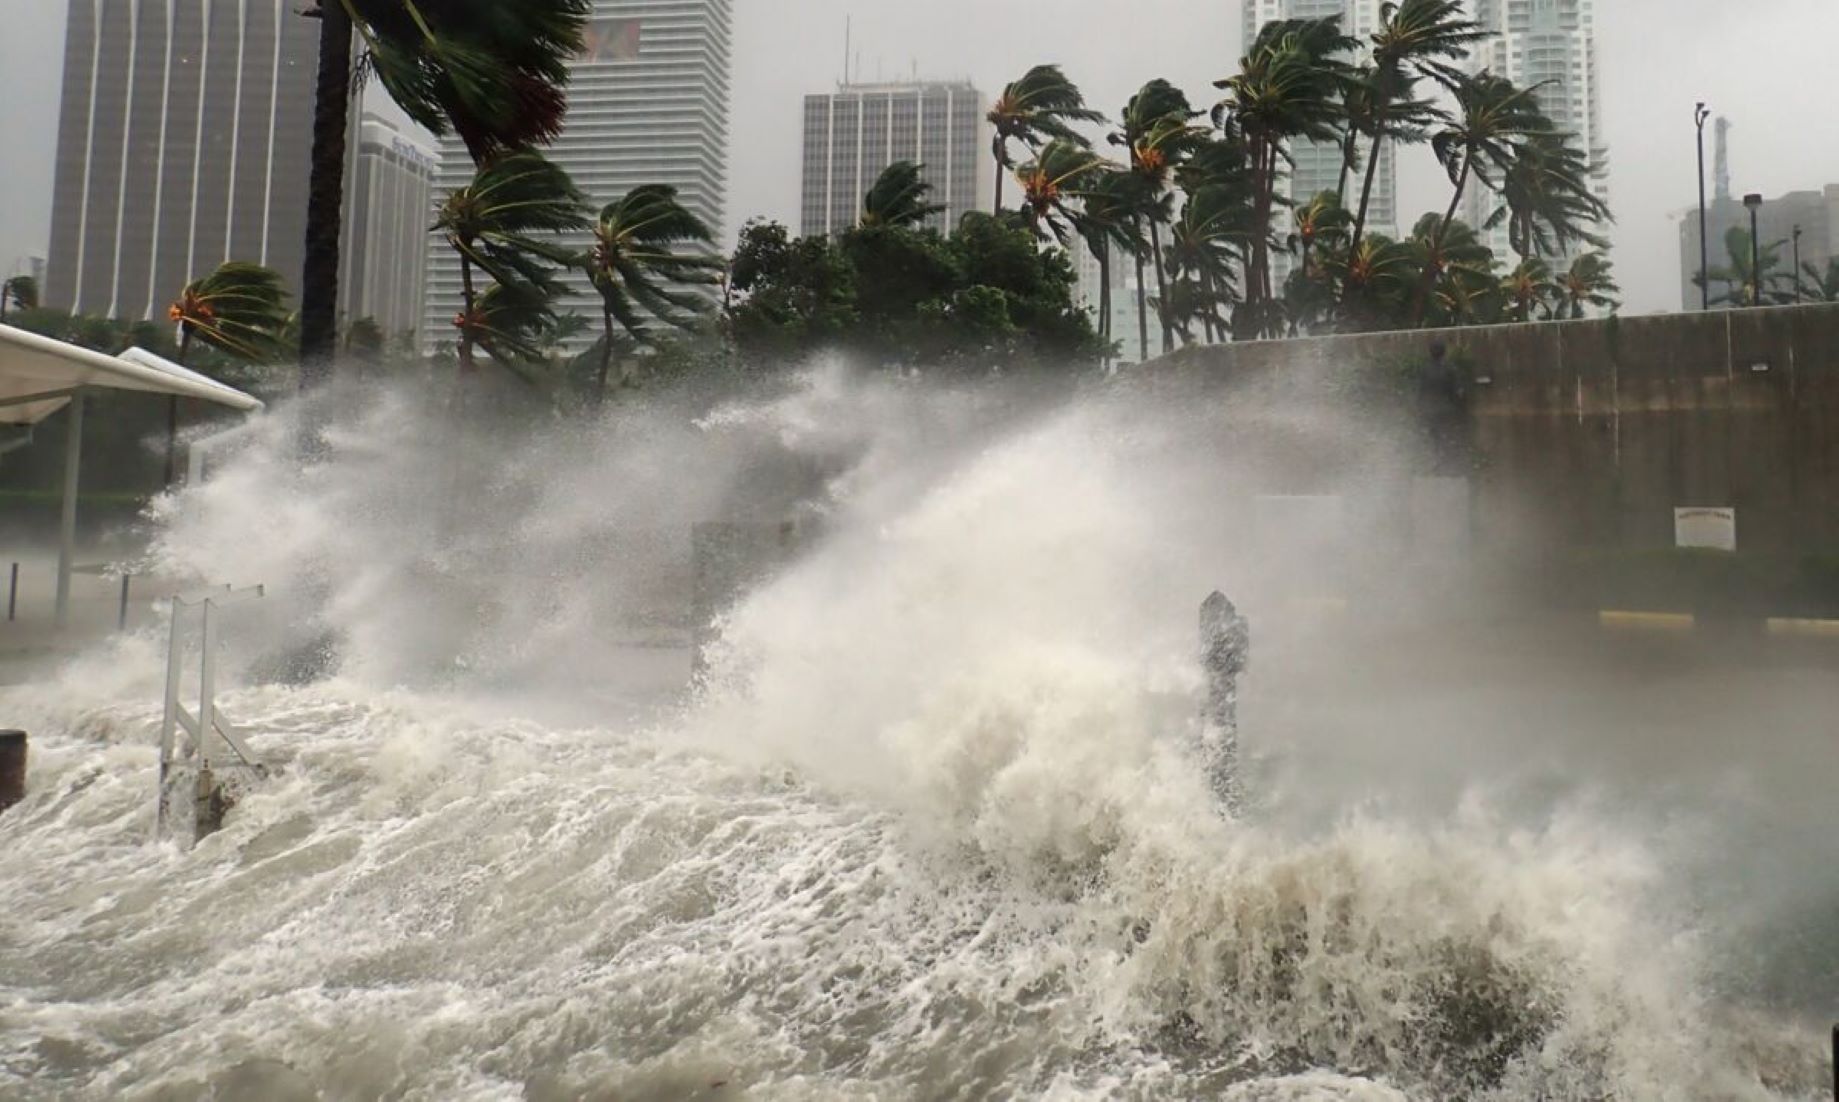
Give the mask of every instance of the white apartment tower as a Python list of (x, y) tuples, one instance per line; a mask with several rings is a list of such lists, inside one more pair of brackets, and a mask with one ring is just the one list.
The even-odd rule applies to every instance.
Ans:
[(354, 129), (348, 155), (339, 299), (341, 325), (367, 317), (375, 322), (389, 339), (420, 332), (422, 321), (435, 152), (380, 116), (365, 113)]
[[(1473, 48), (1470, 64), (1474, 71), (1486, 69), (1523, 87), (1539, 86), (1535, 94), (1542, 109), (1561, 130), (1574, 135), (1592, 165), (1592, 190), (1607, 204), (1609, 155), (1603, 123), (1601, 84), (1596, 48), (1594, 0), (1475, 0), (1475, 20), (1497, 36)], [(1482, 189), (1473, 191), (1464, 216), (1479, 229), (1498, 206), (1498, 198)], [(1484, 236), (1496, 255), (1509, 264), (1515, 262), (1504, 226)], [(1548, 258), (1556, 269), (1568, 266), (1570, 255)]]
[(928, 201), (945, 208), (926, 223), (945, 233), (967, 211), (977, 209), (982, 198), (979, 183), (987, 149), (983, 96), (969, 83), (908, 83), (840, 86), (834, 93), (808, 95), (804, 104), (801, 215), (800, 233), (805, 236), (836, 234), (859, 220), (864, 197), (884, 169), (901, 160), (922, 164), (922, 178), (932, 186)]
[(185, 285), (229, 259), (263, 264), (277, 271), (295, 293), (302, 269), (318, 24), (300, 17), (290, 0), (69, 0), (46, 302), (76, 312), (131, 320), (162, 319)]
[[(561, 137), (546, 154), (569, 173), (597, 211), (642, 184), (675, 186), (680, 200), (720, 237), (725, 225), (731, 90), (733, 0), (596, 0), (585, 52), (572, 65), (568, 112)], [(459, 263), (448, 248), (430, 249), (424, 343), (435, 344), (453, 340), (452, 320), (461, 303)], [(475, 171), (462, 142), (450, 138), (441, 142), (435, 197), (465, 184)], [(581, 276), (572, 276), (558, 310), (591, 318), (600, 317), (599, 299)], [(584, 233), (569, 244), (586, 251), (591, 239)]]
[[(1340, 15), (1342, 31), (1360, 44), (1355, 61), (1370, 61), (1371, 37), (1379, 28), (1382, 0), (1243, 0), (1243, 41), (1247, 49), (1267, 23), (1287, 19), (1319, 19)], [(1289, 149), (1293, 162), (1287, 191), (1293, 202), (1303, 205), (1322, 192), (1342, 189), (1344, 153), (1339, 145), (1298, 141)], [(1372, 232), (1395, 236), (1398, 228), (1395, 144), (1382, 142), (1366, 224)], [(1343, 205), (1351, 211), (1357, 208), (1364, 180), (1365, 158), (1371, 154), (1370, 146), (1363, 139), (1357, 154), (1360, 159), (1346, 174), (1346, 194), (1342, 196)], [(1275, 274), (1282, 280), (1288, 273), (1290, 256), (1278, 255)]]

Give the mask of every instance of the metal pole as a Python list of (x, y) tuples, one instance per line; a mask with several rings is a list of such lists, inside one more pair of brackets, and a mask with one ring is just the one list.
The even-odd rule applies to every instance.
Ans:
[(201, 697), (198, 718), (198, 733), (197, 750), (201, 769), (208, 772), (211, 767), (211, 746), (216, 724), (214, 697), (216, 630), (213, 615), (213, 602), (207, 599), (202, 604)]
[(125, 631), (127, 626), (130, 591), (130, 585), (133, 574), (124, 572), (122, 577), (118, 619), (118, 631)]
[(18, 588), (19, 570), (20, 564), (14, 561), (11, 566), (11, 579), (9, 592), (8, 615), (8, 622), (16, 621), (16, 611)]
[(1701, 262), (1700, 275), (1703, 311), (1710, 311), (1708, 226), (1705, 175), (1704, 128), (1710, 113), (1704, 102), (1699, 102), (1695, 110), (1695, 118), (1697, 130), (1699, 202), (1699, 221)]
[(1793, 245), (1793, 270), (1795, 286), (1795, 302), (1798, 306), (1802, 301), (1802, 283), (1801, 274), (1800, 243), (1803, 232), (1802, 226), (1796, 225), (1793, 229), (1792, 237)]
[(1752, 307), (1761, 307), (1761, 282), (1762, 274), (1760, 269), (1759, 204), (1751, 204), (1750, 209), (1752, 228)]
[(67, 428), (66, 454), (55, 605), (55, 622), (58, 629), (68, 626), (71, 577), (74, 561), (77, 507), (80, 483), (80, 467), (84, 416), (85, 392), (79, 389), (69, 400), (70, 419)]
[(183, 650), (181, 632), (182, 602), (175, 596), (171, 602), (171, 619), (164, 707), (161, 732), (158, 801), (156, 820), (156, 838), (164, 836), (167, 824), (168, 779), (175, 757), (181, 683)]

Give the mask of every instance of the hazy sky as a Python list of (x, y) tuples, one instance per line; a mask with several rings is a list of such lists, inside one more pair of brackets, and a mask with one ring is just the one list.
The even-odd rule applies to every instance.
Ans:
[[(729, 207), (731, 223), (757, 213), (796, 225), (802, 94), (825, 90), (842, 76), (845, 17), (853, 17), (861, 77), (970, 77), (987, 95), (1040, 60), (1061, 63), (1100, 108), (1113, 113), (1142, 81), (1162, 75), (1185, 87), (1199, 105), (1213, 102), (1212, 82), (1232, 70), (1241, 50), (1238, 0), (942, 0), (902, 5), (880, 0), (736, 0), (736, 69)], [(1696, 203), (1691, 106), (1701, 97), (1733, 120), (1734, 188), (1771, 195), (1839, 181), (1839, 120), (1824, 89), (1839, 46), (1839, 0), (1596, 0), (1615, 215), (1615, 254), (1629, 312), (1679, 309), (1678, 216)], [(44, 251), (47, 240), (65, 0), (0, 0), (7, 30), (0, 43), (0, 267), (11, 271), (18, 257)], [(1444, 205), (1448, 195), (1439, 170), (1426, 153), (1405, 159), (1401, 219)]]

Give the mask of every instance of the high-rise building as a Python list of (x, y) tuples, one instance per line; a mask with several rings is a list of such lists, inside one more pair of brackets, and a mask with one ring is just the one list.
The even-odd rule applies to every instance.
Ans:
[(380, 116), (365, 113), (355, 131), (347, 160), (346, 201), (341, 258), (339, 313), (343, 321), (372, 318), (387, 338), (419, 332), (423, 323), (423, 296), (429, 241), (435, 152)]
[[(1775, 253), (1777, 264), (1772, 268), (1765, 266), (1765, 277), (1772, 274), (1777, 278), (1765, 289), (1791, 293), (1794, 276), (1795, 234), (1800, 231), (1798, 250), (1801, 264), (1823, 274), (1830, 259), (1839, 258), (1839, 184), (1827, 184), (1823, 190), (1798, 191), (1765, 200), (1757, 213), (1758, 238), (1763, 248)], [(1731, 257), (1727, 237), (1731, 229), (1751, 230), (1750, 212), (1739, 199), (1724, 193), (1708, 201), (1707, 212), (1710, 266), (1713, 271), (1748, 271), (1748, 257)], [(1701, 310), (1704, 300), (1695, 279), (1700, 266), (1699, 224), (1696, 206), (1681, 221), (1680, 270), (1683, 309)], [(1740, 276), (1736, 285), (1715, 279), (1710, 287), (1712, 299), (1741, 297), (1744, 278)], [(1802, 271), (1804, 289), (1811, 287), (1812, 280)], [(1734, 304), (1713, 302), (1714, 310)]]
[[(1110, 263), (1110, 308), (1111, 340), (1118, 345), (1119, 354), (1115, 362), (1127, 365), (1142, 361), (1134, 260), (1119, 250)], [(1075, 242), (1071, 250), (1076, 272), (1075, 305), (1091, 314), (1094, 331), (1101, 329), (1103, 301), (1104, 272), (1096, 257), (1081, 243)], [(1150, 334), (1150, 356), (1159, 355), (1161, 338), (1159, 324), (1152, 306), (1148, 311)]]
[[(1523, 87), (1533, 87), (1540, 107), (1561, 131), (1573, 135), (1591, 164), (1591, 190), (1606, 204), (1609, 199), (1609, 155), (1603, 121), (1601, 82), (1596, 49), (1594, 0), (1475, 0), (1474, 19), (1495, 36), (1473, 48), (1469, 64), (1473, 71), (1488, 70)], [(1471, 189), (1464, 217), (1479, 230), (1499, 206), (1500, 199), (1483, 187)], [(1514, 261), (1505, 225), (1482, 234), (1489, 245), (1507, 264)], [(1576, 245), (1567, 254), (1548, 258), (1555, 268), (1566, 267), (1576, 253), (1589, 250), (1589, 245)]]
[(134, 319), (159, 318), (188, 281), (231, 259), (264, 264), (278, 271), (295, 293), (302, 266), (318, 22), (299, 17), (293, 0), (70, 0), (45, 302), (84, 313)]
[[(1343, 32), (1360, 44), (1353, 61), (1371, 60), (1371, 37), (1381, 26), (1382, 0), (1243, 0), (1243, 41), (1248, 48), (1263, 27), (1271, 22), (1287, 19), (1319, 19), (1339, 15)], [(1366, 158), (1371, 155), (1371, 146), (1363, 140), (1356, 151), (1357, 163), (1344, 169), (1345, 153), (1337, 143), (1294, 141), (1289, 150), (1292, 162), (1286, 187), (1291, 200), (1301, 206), (1323, 192), (1346, 190), (1341, 203), (1349, 210), (1357, 209), (1364, 180)], [(1380, 144), (1378, 165), (1368, 208), (1367, 227), (1374, 233), (1397, 235), (1396, 147), (1389, 141)], [(1279, 281), (1286, 276), (1293, 258), (1280, 252), (1275, 258), (1274, 273)]]
[(922, 177), (933, 186), (928, 201), (946, 208), (927, 220), (935, 229), (949, 230), (966, 211), (978, 208), (981, 196), (980, 173), (987, 151), (983, 96), (969, 83), (843, 85), (834, 92), (806, 96), (804, 108), (801, 233), (807, 236), (837, 233), (857, 223), (864, 197), (884, 169), (901, 160), (922, 164)]
[[(680, 201), (720, 236), (726, 215), (727, 161), (731, 91), (733, 0), (596, 0), (585, 53), (571, 64), (568, 111), (562, 135), (546, 154), (571, 175), (597, 210), (642, 184), (675, 186)], [(448, 248), (433, 248), (429, 255), (423, 343), (451, 341), (451, 321), (462, 303), (459, 263)], [(435, 189), (441, 193), (463, 186), (475, 171), (463, 145), (455, 138), (441, 141)], [(599, 299), (578, 275), (557, 309), (594, 319), (601, 315)], [(592, 239), (584, 232), (567, 243), (585, 251)]]

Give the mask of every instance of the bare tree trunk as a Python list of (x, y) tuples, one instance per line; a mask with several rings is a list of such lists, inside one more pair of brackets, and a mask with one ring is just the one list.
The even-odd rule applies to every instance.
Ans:
[(1148, 348), (1147, 293), (1144, 254), (1140, 246), (1141, 222), (1139, 218), (1137, 225), (1139, 242), (1138, 247), (1133, 250), (1136, 259), (1137, 297), (1139, 328), (1140, 352), (1139, 362), (1149, 361)]
[(337, 361), (337, 310), (345, 171), (352, 77), (351, 64), (353, 27), (340, 0), (325, 0), (318, 8), (321, 25), (300, 313), (301, 338), (299, 383), (303, 391), (319, 387), (331, 379)]
[(603, 330), (604, 338), (602, 358), (598, 373), (596, 407), (604, 406), (606, 400), (608, 383), (613, 357), (613, 318), (610, 309), (603, 307)]
[(1160, 239), (1159, 220), (1152, 216), (1150, 222), (1154, 266), (1157, 279), (1159, 301), (1158, 312), (1162, 333), (1162, 350), (1165, 355), (1173, 350), (1173, 339), (1169, 316), (1169, 306)]
[(992, 140), (992, 154), (995, 164), (994, 201), (993, 214), (998, 216), (1002, 213), (1006, 167), (1004, 161), (1004, 139), (999, 135)]
[(472, 375), (475, 370), (473, 327), (477, 300), (471, 261), (462, 252), (461, 256), (464, 320), (462, 325), (458, 353), (460, 373), (463, 379)]

